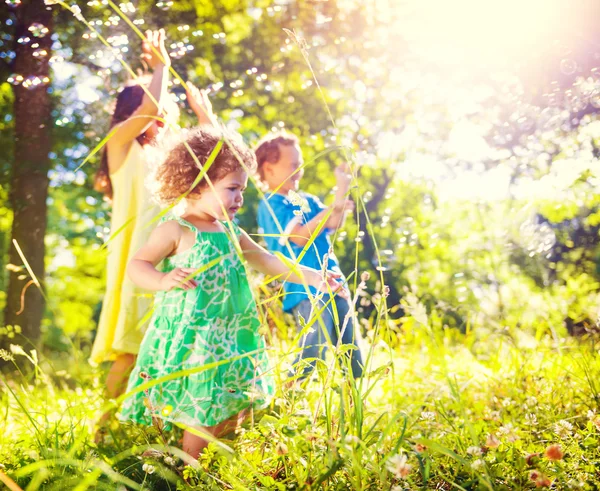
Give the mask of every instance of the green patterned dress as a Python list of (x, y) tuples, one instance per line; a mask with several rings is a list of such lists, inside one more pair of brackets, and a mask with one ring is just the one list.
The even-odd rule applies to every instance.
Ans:
[[(145, 383), (183, 371), (193, 372), (175, 375), (144, 390), (136, 392), (124, 400), (119, 419), (150, 425), (153, 417), (159, 417), (167, 423), (176, 422), (191, 426), (213, 426), (249, 407), (259, 409), (267, 406), (275, 392), (264, 341), (258, 332), (260, 325), (257, 308), (238, 249), (238, 241), (227, 232), (201, 232), (183, 218), (168, 216), (162, 221), (175, 220), (196, 233), (196, 240), (191, 249), (164, 259), (162, 269), (165, 273), (177, 267), (201, 269), (194, 278), (198, 283), (197, 289), (164, 291), (156, 293), (153, 317), (141, 345), (136, 365), (130, 376), (127, 393)], [(233, 224), (234, 233), (239, 237), (240, 230)]]

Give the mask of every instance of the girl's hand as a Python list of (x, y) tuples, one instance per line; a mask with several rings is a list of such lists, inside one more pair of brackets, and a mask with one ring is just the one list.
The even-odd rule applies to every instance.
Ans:
[(154, 31), (150, 30), (146, 30), (146, 38), (142, 44), (142, 53), (141, 57), (143, 61), (147, 63), (152, 70), (154, 70), (156, 66), (162, 63), (166, 67), (170, 66), (170, 58), (165, 46), (165, 33), (164, 29)]
[(194, 280), (188, 277), (196, 271), (194, 268), (176, 268), (168, 273), (164, 274), (159, 283), (161, 290), (170, 291), (176, 288), (180, 288), (184, 290), (189, 290), (197, 287), (198, 283)]
[(200, 124), (213, 124), (214, 118), (214, 114), (212, 110), (212, 105), (208, 97), (208, 91), (199, 89), (189, 81), (186, 82), (187, 87), (186, 91), (188, 103), (193, 111), (197, 115)]
[(343, 298), (348, 299), (350, 295), (346, 287), (339, 281), (342, 277), (342, 274), (327, 270), (323, 278), (321, 272), (315, 271), (311, 278), (309, 279), (309, 283), (321, 292), (326, 293), (332, 292)]

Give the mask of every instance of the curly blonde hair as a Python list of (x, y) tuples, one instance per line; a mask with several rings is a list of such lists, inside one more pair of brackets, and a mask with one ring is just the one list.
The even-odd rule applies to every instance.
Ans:
[[(229, 173), (244, 169), (249, 174), (255, 173), (256, 161), (254, 154), (243, 141), (240, 135), (223, 128), (216, 128), (212, 126), (205, 125), (185, 132), (167, 153), (166, 158), (158, 167), (154, 176), (154, 195), (161, 203), (172, 203), (180, 197), (189, 191), (188, 197), (198, 197), (207, 186), (209, 181), (214, 183), (225, 177)], [(191, 189), (201, 170), (196, 161), (204, 167), (217, 146), (222, 140), (222, 145), (214, 160), (200, 181)]]

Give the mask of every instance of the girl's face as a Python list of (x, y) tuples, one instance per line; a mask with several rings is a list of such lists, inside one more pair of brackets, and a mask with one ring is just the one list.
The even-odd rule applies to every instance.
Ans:
[[(145, 132), (144, 134), (148, 141), (158, 141), (163, 135), (165, 131), (165, 124), (161, 121), (155, 119)], [(161, 115), (158, 116), (162, 117)]]
[(248, 176), (244, 170), (239, 170), (230, 173), (220, 180), (213, 183), (214, 191), (210, 187), (204, 187), (199, 197), (187, 200), (187, 213), (205, 214), (215, 220), (219, 220), (223, 221), (232, 220), (237, 212), (241, 207), (243, 203), (243, 193), (247, 186)]

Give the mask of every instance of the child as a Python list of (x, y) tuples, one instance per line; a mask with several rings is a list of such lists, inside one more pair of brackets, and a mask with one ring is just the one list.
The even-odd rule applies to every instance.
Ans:
[[(153, 72), (146, 90), (139, 83), (127, 86), (119, 93), (111, 122), (112, 135), (102, 153), (101, 165), (96, 177), (96, 189), (105, 194), (112, 204), (111, 230), (112, 235), (108, 247), (106, 291), (90, 360), (96, 364), (106, 361), (113, 361), (106, 380), (108, 398), (115, 398), (123, 392), (143, 335), (142, 324), (152, 305), (152, 297), (139, 291), (125, 276), (127, 262), (146, 240), (152, 230), (147, 226), (159, 212), (159, 208), (151, 202), (150, 195), (144, 184), (148, 169), (148, 157), (153, 151), (150, 143), (160, 140), (167, 129), (162, 121), (154, 118), (159, 115), (175, 123), (178, 116), (178, 107), (169, 100), (167, 92), (168, 73), (170, 62), (165, 46), (164, 30), (146, 32), (146, 37), (142, 45), (142, 59)], [(189, 85), (188, 100), (201, 123), (210, 123), (210, 107), (206, 108), (206, 98), (194, 87)], [(100, 426), (108, 420), (108, 413), (99, 421)]]
[[(144, 185), (147, 158), (146, 151), (148, 144), (161, 136), (164, 126), (152, 117), (164, 114), (168, 76), (169, 57), (164, 46), (164, 31), (146, 31), (146, 38), (142, 46), (142, 59), (147, 62), (153, 73), (147, 90), (152, 96), (147, 95), (140, 84), (126, 86), (119, 94), (111, 122), (111, 128), (114, 132), (102, 153), (101, 165), (96, 177), (96, 189), (104, 193), (112, 202), (111, 231), (115, 235), (108, 244), (106, 292), (90, 359), (94, 363), (113, 361), (107, 377), (107, 394), (111, 399), (121, 394), (134, 361), (143, 335), (139, 325), (151, 306), (151, 299), (140, 294), (131, 282), (126, 281), (125, 272), (127, 261), (148, 236), (147, 223), (159, 210), (150, 200)], [(109, 414), (105, 414), (100, 423), (107, 420)], [(153, 48), (162, 56), (157, 55)]]
[[(274, 391), (263, 340), (258, 333), (260, 325), (257, 309), (238, 249), (252, 267), (263, 273), (275, 276), (285, 274), (288, 281), (306, 282), (318, 290), (341, 289), (334, 273), (327, 273), (325, 284), (322, 272), (302, 266), (295, 274), (279, 259), (258, 245), (231, 221), (242, 205), (249, 172), (255, 167), (254, 155), (237, 136), (209, 126), (196, 129), (172, 149), (156, 174), (156, 196), (164, 203), (174, 203), (184, 194), (186, 209), (182, 216), (166, 215), (145, 244), (130, 261), (128, 273), (133, 282), (146, 289), (156, 291), (154, 315), (142, 343), (136, 365), (129, 379), (128, 392), (149, 381), (185, 370), (194, 372), (180, 374), (125, 399), (119, 419), (148, 424), (157, 417), (167, 423), (176, 422), (217, 437), (236, 427), (250, 409), (266, 407)], [(183, 450), (196, 459), (208, 441), (186, 430), (183, 437)], [(194, 155), (203, 166), (224, 135), (227, 140), (199, 182), (200, 168), (195, 164)]]
[[(299, 182), (303, 175), (303, 160), (297, 137), (283, 133), (263, 138), (255, 150), (260, 178), (270, 189), (258, 206), (258, 223), (269, 250), (279, 252), (305, 266), (316, 268), (321, 268), (327, 256), (327, 268), (341, 274), (336, 256), (333, 252), (329, 234), (343, 224), (345, 212), (353, 209), (353, 203), (346, 198), (351, 179), (346, 165), (338, 167), (335, 172), (338, 187), (334, 204), (328, 209), (315, 196), (305, 193), (298, 194)], [(302, 350), (294, 362), (294, 366), (303, 359), (313, 359), (300, 373), (299, 378), (306, 378), (315, 366), (315, 358), (324, 358), (327, 343), (354, 345), (350, 358), (353, 377), (362, 376), (362, 359), (357, 343), (350, 303), (347, 298), (337, 295), (333, 298), (326, 294), (317, 306), (313, 306), (304, 286), (287, 282), (284, 285), (285, 293), (283, 304), (284, 311), (294, 313), (299, 329), (303, 326), (300, 321), (301, 316), (307, 325), (312, 325), (301, 341)], [(314, 234), (314, 241), (303, 254), (303, 249)]]

